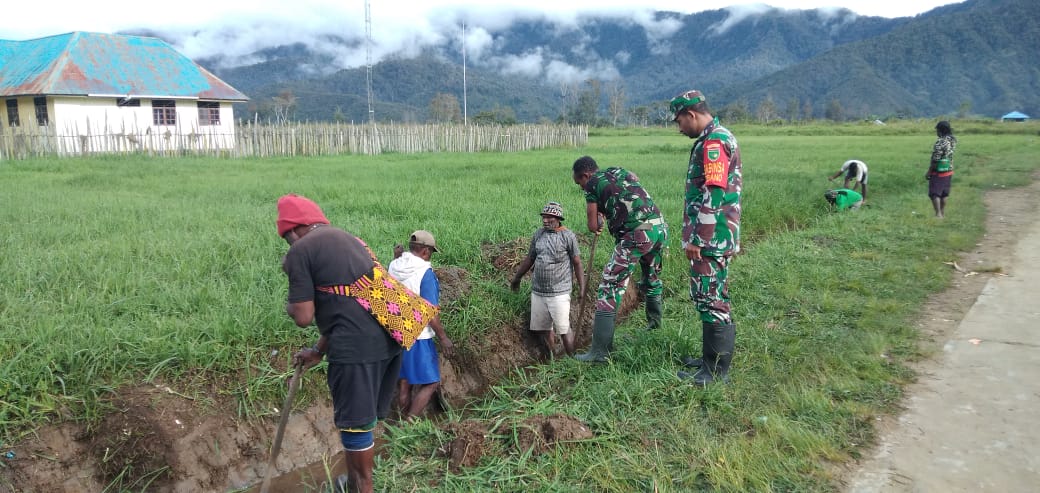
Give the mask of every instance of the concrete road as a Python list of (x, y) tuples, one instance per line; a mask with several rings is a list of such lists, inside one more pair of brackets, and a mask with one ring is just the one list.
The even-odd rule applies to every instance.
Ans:
[(900, 492), (1040, 492), (1040, 221), (1033, 218), (1012, 250), (998, 253), (1014, 255), (1008, 262), (1002, 262), (1006, 276), (994, 275), (958, 326), (948, 335), (939, 359), (909, 390), (905, 411), (893, 428), (883, 433), (875, 455), (867, 459), (847, 483), (849, 493)]

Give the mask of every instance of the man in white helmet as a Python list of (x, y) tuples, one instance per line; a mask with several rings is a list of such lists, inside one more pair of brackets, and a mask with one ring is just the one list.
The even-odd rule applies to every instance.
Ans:
[(533, 233), (528, 254), (520, 264), (510, 284), (511, 291), (518, 292), (522, 278), (533, 266), (530, 330), (543, 333), (543, 340), (550, 355), (554, 354), (555, 344), (554, 332), (560, 335), (566, 353), (573, 356), (575, 352), (575, 335), (570, 329), (570, 308), (572, 279), (578, 279), (579, 297), (585, 293), (585, 283), (578, 242), (575, 234), (561, 224), (564, 219), (562, 205), (550, 201), (541, 211), (542, 227)]

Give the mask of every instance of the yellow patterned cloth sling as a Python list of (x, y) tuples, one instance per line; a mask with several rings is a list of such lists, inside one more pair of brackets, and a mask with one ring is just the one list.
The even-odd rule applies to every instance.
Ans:
[(374, 263), (372, 276), (365, 275), (350, 285), (316, 286), (317, 291), (343, 296), (352, 297), (375, 318), (380, 325), (405, 349), (410, 349), (419, 335), (437, 313), (439, 309), (392, 277), (380, 263), (374, 253), (362, 240), (358, 239), (367, 251)]

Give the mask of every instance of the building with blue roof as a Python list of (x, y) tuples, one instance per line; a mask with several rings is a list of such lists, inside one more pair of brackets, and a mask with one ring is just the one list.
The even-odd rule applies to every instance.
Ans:
[[(124, 145), (147, 146), (146, 137), (163, 135), (168, 146), (173, 135), (192, 137), (184, 140), (191, 145), (229, 148), (234, 146), (234, 118), (232, 104), (250, 99), (159, 38), (101, 33), (72, 32), (64, 34), (22, 41), (0, 40), (0, 98), (5, 105), (0, 116), (0, 128), (46, 130), (52, 135), (79, 140), (85, 147), (76, 151), (104, 151)], [(116, 142), (111, 135), (118, 136), (127, 142)]]
[(1017, 111), (1013, 111), (1001, 117), (1001, 121), (1009, 121), (1024, 122), (1031, 118), (1023, 113)]

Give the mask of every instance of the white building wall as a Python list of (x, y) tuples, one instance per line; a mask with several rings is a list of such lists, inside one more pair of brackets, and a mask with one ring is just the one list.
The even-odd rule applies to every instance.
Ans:
[(102, 98), (58, 96), (53, 98), (54, 104), (54, 114), (51, 119), (52, 124), (59, 135), (76, 136), (118, 133), (137, 133), (144, 132), (152, 125), (151, 107), (143, 102), (140, 107), (117, 107), (115, 98)]
[(92, 97), (54, 96), (52, 105), (53, 113), (50, 117), (51, 123), (65, 152), (118, 152), (152, 150), (161, 151), (188, 149), (232, 149), (235, 143), (233, 112), (230, 102), (220, 102), (220, 125), (199, 125), (197, 101), (192, 99), (176, 99), (176, 125), (154, 125), (151, 99), (142, 99), (139, 106), (118, 106), (115, 97)]

